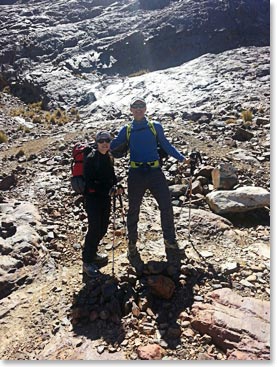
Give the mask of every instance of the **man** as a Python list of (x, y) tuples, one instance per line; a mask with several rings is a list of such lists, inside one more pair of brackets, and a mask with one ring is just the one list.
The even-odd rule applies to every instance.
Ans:
[(116, 178), (113, 163), (113, 158), (109, 152), (110, 148), (111, 136), (108, 131), (99, 131), (96, 136), (96, 149), (89, 153), (85, 161), (84, 170), (84, 175), (86, 179), (86, 189), (84, 197), (85, 201), (85, 209), (87, 213), (88, 223), (88, 229), (86, 235), (82, 254), (83, 266), (83, 272), (90, 277), (95, 277), (98, 273), (98, 266), (102, 266), (107, 264), (108, 259), (107, 255), (98, 252), (98, 246), (101, 240), (107, 232), (109, 222), (111, 203), (110, 191), (116, 183)]
[[(134, 119), (132, 120), (129, 139), (130, 161), (130, 166), (128, 176), (128, 194), (129, 206), (127, 216), (128, 242), (128, 258), (131, 264), (136, 268), (141, 268), (143, 264), (136, 247), (136, 243), (138, 238), (137, 228), (141, 203), (144, 195), (147, 189), (152, 193), (159, 206), (161, 217), (161, 223), (166, 251), (167, 249), (179, 250), (175, 234), (173, 211), (169, 189), (164, 175), (160, 166), (158, 150), (157, 149), (157, 140), (168, 155), (172, 156), (181, 162), (189, 163), (189, 159), (186, 159), (166, 138), (162, 126), (159, 122), (153, 122), (156, 133), (156, 137), (151, 129), (145, 116), (146, 110), (146, 103), (143, 97), (135, 97), (131, 102), (130, 109)], [(111, 143), (111, 153), (126, 143), (127, 135), (127, 124), (121, 128), (118, 135)]]

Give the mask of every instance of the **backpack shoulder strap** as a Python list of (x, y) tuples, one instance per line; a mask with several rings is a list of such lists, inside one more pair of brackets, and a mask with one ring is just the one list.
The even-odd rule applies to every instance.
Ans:
[(153, 122), (149, 120), (148, 123), (148, 125), (150, 129), (156, 138), (157, 138), (157, 131), (156, 130)]
[(84, 157), (87, 157), (89, 155), (91, 157), (93, 157), (95, 153), (95, 146), (91, 145), (87, 145), (89, 146), (85, 147), (83, 153), (84, 151)]
[[(126, 135), (127, 143), (129, 144), (130, 137), (131, 131), (131, 123), (128, 123), (126, 126)], [(157, 138), (157, 133), (153, 122), (149, 120), (148, 122), (148, 126), (155, 137)]]
[(131, 123), (128, 123), (126, 126), (126, 135), (127, 143), (129, 143), (131, 131)]

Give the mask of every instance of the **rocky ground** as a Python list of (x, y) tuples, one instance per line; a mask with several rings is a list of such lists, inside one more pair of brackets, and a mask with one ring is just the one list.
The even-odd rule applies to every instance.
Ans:
[[(101, 246), (109, 255), (109, 264), (101, 270), (102, 276), (93, 283), (83, 278), (80, 254), (86, 227), (86, 220), (81, 198), (71, 191), (69, 179), (72, 145), (91, 136), (97, 131), (97, 122), (92, 122), (86, 129), (75, 112), (68, 113), (64, 122), (48, 121), (41, 110), (34, 112), (42, 118), (28, 127), (27, 110), (38, 108), (28, 106), (6, 93), (1, 93), (0, 100), (1, 109), (0, 126), (9, 139), (0, 145), (1, 169), (0, 183), (1, 227), (0, 246), (3, 254), (1, 262), (1, 345), (0, 349), (1, 359), (16, 360), (102, 360), (147, 359), (184, 360), (269, 359), (270, 239), (269, 207), (221, 216), (212, 212), (205, 198), (212, 189), (210, 175), (200, 184), (205, 170), (209, 172), (220, 163), (231, 163), (237, 170), (238, 186), (253, 186), (270, 190), (270, 122), (267, 110), (254, 108), (252, 122), (245, 122), (241, 117), (241, 109), (222, 112), (220, 121), (204, 113), (190, 120), (182, 116), (162, 116), (165, 132), (177, 148), (184, 152), (194, 147), (201, 152), (203, 163), (195, 173), (191, 204), (183, 191), (190, 177), (189, 168), (181, 176), (172, 158), (165, 162), (164, 169), (172, 192), (176, 226), (179, 241), (187, 256), (175, 257), (174, 267), (167, 262), (163, 247), (158, 209), (151, 196), (146, 195), (142, 207), (139, 227), (140, 235), (139, 248), (146, 265), (143, 274), (139, 275), (129, 265), (126, 257), (125, 224), (120, 208), (115, 212), (116, 232), (111, 226)], [(127, 159), (116, 160), (117, 174), (122, 177), (122, 184), (126, 186)], [(105, 120), (101, 126), (116, 131), (122, 123), (121, 119)], [(127, 200), (124, 195), (124, 212), (127, 208)], [(114, 241), (114, 276), (112, 242)]]
[[(6, 0), (1, 2), (0, 21), (0, 200), (0, 317), (0, 354), (2, 360), (261, 360), (270, 360), (270, 52), (270, 6), (267, 0), (198, 1), (156, 0), (125, 0), (120, 2), (111, 0), (33, 1)], [(190, 166), (180, 173), (175, 159), (166, 159), (163, 168), (171, 191), (177, 235), (184, 254), (165, 254), (157, 205), (147, 192), (141, 208), (138, 247), (145, 264), (142, 275), (131, 268), (126, 257), (125, 216), (128, 204), (125, 192), (122, 209), (119, 200), (107, 234), (100, 247), (109, 254), (109, 262), (95, 281), (86, 280), (82, 275), (81, 252), (87, 225), (82, 198), (72, 192), (70, 184), (72, 146), (78, 141), (91, 141), (97, 130), (105, 128), (116, 134), (123, 123), (130, 119), (129, 102), (136, 94), (146, 97), (149, 118), (161, 121), (167, 137), (184, 155), (196, 149), (202, 157), (191, 177)], [(127, 158), (115, 161), (116, 172), (125, 188), (128, 162)], [(186, 191), (192, 177), (192, 195)]]

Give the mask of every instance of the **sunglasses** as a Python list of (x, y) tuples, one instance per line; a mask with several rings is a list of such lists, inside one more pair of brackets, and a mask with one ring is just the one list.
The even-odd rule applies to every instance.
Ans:
[(146, 104), (142, 103), (140, 104), (135, 104), (131, 105), (131, 108), (136, 109), (141, 108), (145, 108), (146, 106)]
[(100, 139), (96, 142), (101, 144), (105, 143), (109, 143), (112, 141), (109, 139)]

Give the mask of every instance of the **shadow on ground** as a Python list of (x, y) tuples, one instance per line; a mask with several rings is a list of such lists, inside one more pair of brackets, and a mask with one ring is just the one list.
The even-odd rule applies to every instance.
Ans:
[(221, 280), (223, 276), (217, 272), (211, 265), (198, 264), (192, 260), (179, 258), (175, 253), (167, 254), (168, 261), (150, 261), (144, 265), (144, 269), (141, 275), (136, 274), (133, 268), (128, 267), (124, 268), (119, 280), (103, 273), (95, 280), (84, 279), (84, 286), (74, 298), (72, 305), (72, 322), (74, 332), (78, 335), (83, 335), (92, 340), (102, 339), (115, 348), (121, 345), (130, 331), (133, 336), (141, 338), (142, 343), (150, 337), (159, 341), (164, 348), (176, 349), (181, 342), (182, 330), (180, 323), (180, 316), (184, 310), (189, 313), (196, 296), (194, 288), (200, 289), (207, 280), (217, 278)]

